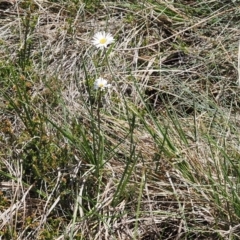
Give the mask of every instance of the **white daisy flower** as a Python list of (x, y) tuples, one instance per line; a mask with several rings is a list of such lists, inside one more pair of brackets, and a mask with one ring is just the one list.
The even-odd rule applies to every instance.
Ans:
[(96, 47), (101, 49), (106, 48), (107, 48), (108, 45), (114, 42), (114, 38), (113, 37), (110, 33), (103, 32), (99, 32), (95, 34), (93, 38), (92, 42)]
[(98, 90), (99, 88), (101, 91), (104, 90), (106, 88), (110, 87), (111, 85), (112, 84), (108, 84), (106, 79), (99, 77), (101, 78), (96, 79), (96, 81), (94, 83), (94, 89)]

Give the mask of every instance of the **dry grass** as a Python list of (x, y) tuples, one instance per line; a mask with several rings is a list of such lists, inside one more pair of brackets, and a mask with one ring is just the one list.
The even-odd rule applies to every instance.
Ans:
[[(239, 101), (239, 12), (238, 1), (178, 1), (174, 4), (170, 1), (85, 1), (85, 5), (79, 1), (20, 1), (0, 0), (0, 157), (1, 161), (0, 168), (0, 235), (5, 239), (150, 239), (239, 239), (239, 218), (240, 214), (239, 187), (240, 174), (239, 169), (239, 122), (240, 116)], [(90, 42), (94, 33), (103, 30), (111, 32), (116, 40), (106, 59)], [(94, 79), (100, 76), (107, 78), (113, 87), (104, 95), (99, 109), (95, 93), (91, 89)]]

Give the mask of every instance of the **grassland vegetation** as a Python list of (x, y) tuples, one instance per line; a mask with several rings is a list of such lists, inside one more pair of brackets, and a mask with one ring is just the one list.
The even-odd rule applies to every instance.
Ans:
[(0, 236), (4, 239), (73, 239), (77, 240), (174, 239), (240, 239), (240, 130), (239, 126), (240, 116), (240, 1), (201, 0), (197, 1), (128, 0), (120, 1), (66, 0), (24, 0), (20, 1), (0, 0)]

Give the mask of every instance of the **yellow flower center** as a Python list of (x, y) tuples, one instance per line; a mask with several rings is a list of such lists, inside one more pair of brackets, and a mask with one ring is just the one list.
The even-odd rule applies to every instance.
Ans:
[(103, 88), (104, 86), (104, 84), (103, 83), (99, 83), (99, 88)]
[(102, 38), (101, 40), (100, 38), (100, 42), (99, 40), (100, 44), (104, 44), (108, 41), (107, 40), (106, 38)]

